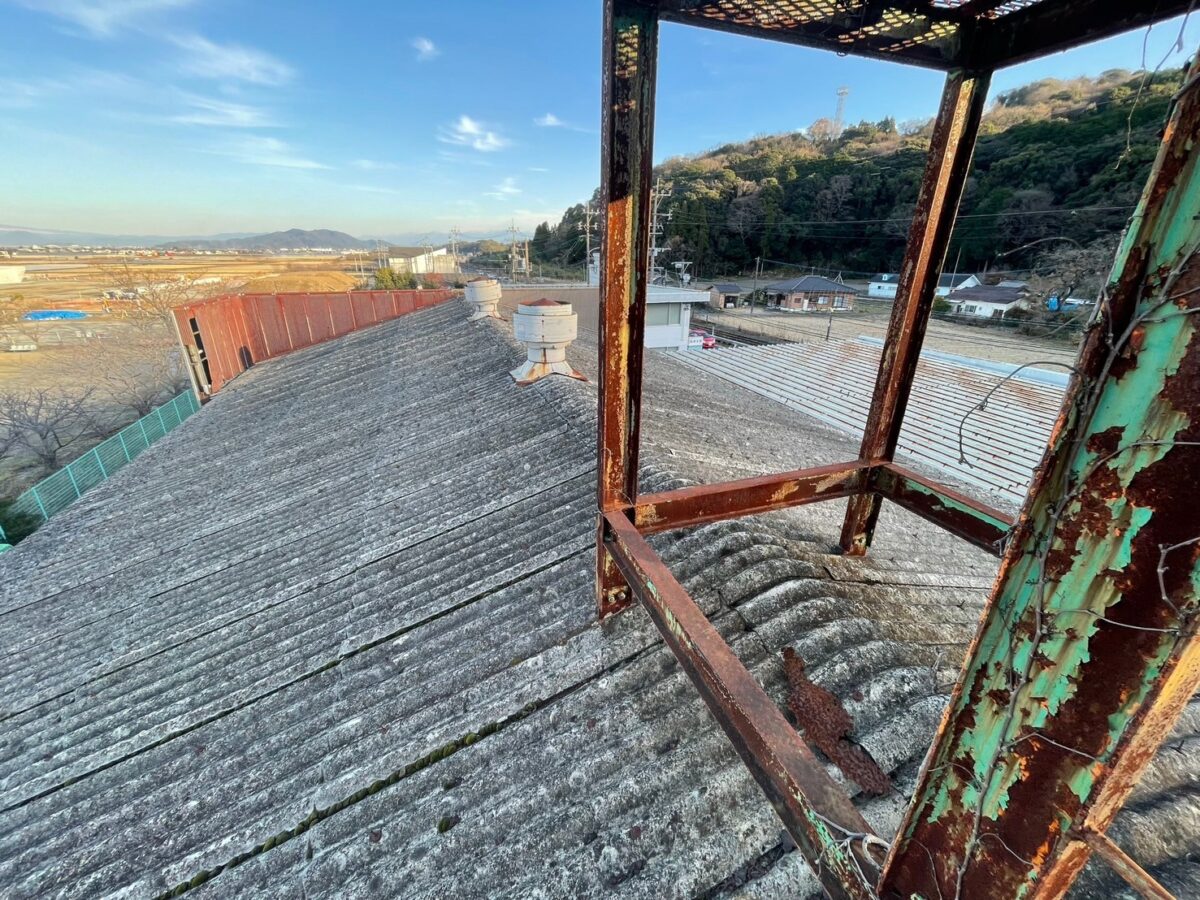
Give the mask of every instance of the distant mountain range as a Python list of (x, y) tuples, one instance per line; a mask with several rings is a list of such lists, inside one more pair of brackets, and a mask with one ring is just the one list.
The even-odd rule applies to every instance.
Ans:
[(307, 230), (301, 229), (291, 229), (272, 233), (224, 238), (200, 239), (175, 239), (156, 245), (165, 249), (272, 251), (295, 249), (333, 249), (342, 250), (365, 249), (373, 245), (371, 241), (354, 237), (343, 232), (324, 229)]
[[(166, 249), (271, 251), (275, 250), (331, 248), (340, 250), (375, 249), (380, 243), (410, 246), (419, 246), (429, 240), (436, 247), (445, 244), (429, 232), (397, 234), (376, 237), (358, 238), (343, 232), (325, 229), (293, 229), (262, 234), (244, 232), (191, 236), (109, 234), (0, 225), (0, 247), (11, 247), (39, 245)], [(491, 238), (495, 234), (463, 234), (464, 242), (476, 238)]]

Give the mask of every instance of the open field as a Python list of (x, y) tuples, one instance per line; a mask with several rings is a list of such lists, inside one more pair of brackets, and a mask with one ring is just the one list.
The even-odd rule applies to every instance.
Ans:
[[(0, 286), (0, 387), (0, 417), (28, 408), (12, 401), (44, 391), (65, 398), (81, 399), (84, 408), (61, 427), (65, 445), (60, 463), (75, 457), (105, 436), (138, 416), (138, 406), (165, 401), (185, 384), (176, 354), (174, 329), (163, 312), (172, 304), (237, 290), (276, 291), (325, 291), (350, 289), (360, 282), (352, 261), (330, 256), (296, 257), (180, 255), (154, 257), (35, 255), (9, 258), (5, 262), (28, 267), (23, 283)], [(0, 453), (0, 499), (13, 495), (47, 472), (28, 451), (10, 447), (7, 454)], [(30, 322), (21, 319), (24, 312), (39, 309), (77, 310), (88, 314), (83, 320)], [(149, 292), (140, 300), (106, 298), (104, 292), (138, 288)], [(11, 341), (37, 343), (36, 351), (7, 352)], [(0, 445), (9, 426), (0, 421)]]

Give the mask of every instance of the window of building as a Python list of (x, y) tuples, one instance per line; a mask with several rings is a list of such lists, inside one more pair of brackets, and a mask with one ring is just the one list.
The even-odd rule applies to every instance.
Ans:
[(659, 303), (657, 304), (647, 304), (646, 315), (646, 325), (676, 325), (681, 323), (681, 305), (676, 303)]

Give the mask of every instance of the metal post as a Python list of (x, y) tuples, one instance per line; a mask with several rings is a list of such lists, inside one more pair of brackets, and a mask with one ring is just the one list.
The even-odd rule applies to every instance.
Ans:
[(76, 494), (78, 500), (81, 496), (81, 492), (73, 473), (69, 463), (64, 469), (68, 475), (69, 479)]
[(127, 463), (132, 461), (126, 442), (123, 436), (123, 429), (116, 434), (126, 459)]
[[(991, 74), (956, 71), (948, 74), (932, 137), (929, 158), (920, 189), (873, 396), (859, 456), (867, 460), (889, 461), (893, 459), (927, 324), (972, 157)], [(841, 536), (841, 549), (852, 555), (864, 555), (870, 543), (881, 505), (879, 496), (869, 494), (850, 499)]]
[(37, 504), (39, 509), (43, 517), (44, 522), (48, 521), (49, 516), (44, 503), (41, 498), (36, 485), (29, 490)]
[(102, 478), (106, 480), (108, 476), (106, 469), (99, 455), (97, 448), (93, 448), (92, 452), (94, 456), (102, 474)]
[(1200, 229), (1200, 70), (1194, 66), (1166, 129), (1162, 147), (1117, 259), (1115, 269), (1080, 355), (1068, 398), (1005, 555), (999, 577), (884, 873), (880, 896), (1058, 898), (1065, 893), (1094, 850), (1081, 835), (1105, 832), (1200, 682), (1200, 524), (1195, 514), (1200, 502)]
[(155, 412), (160, 423), (164, 437), (167, 433), (169, 433), (162, 415), (162, 406), (156, 408)]
[[(598, 505), (601, 513), (630, 507), (636, 500), (638, 488), (637, 472), (648, 255), (654, 101), (658, 35), (657, 6), (645, 0), (606, 0), (604, 9), (602, 177), (601, 196), (605, 234), (600, 275), (598, 467)], [(605, 524), (601, 516), (598, 533), (597, 592), (601, 617), (629, 604), (629, 590), (604, 546)]]
[(147, 448), (150, 444), (150, 442), (145, 428), (144, 421), (144, 417), (137, 419), (137, 422), (142, 433), (145, 444)]

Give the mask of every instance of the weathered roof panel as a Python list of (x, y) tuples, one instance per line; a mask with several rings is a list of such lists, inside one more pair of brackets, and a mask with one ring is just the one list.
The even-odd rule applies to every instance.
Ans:
[[(183, 885), (197, 897), (377, 895), (434, 896), (811, 896), (816, 882), (781, 836), (779, 823), (642, 613), (597, 626), (592, 592), (595, 488), (592, 388), (553, 380), (518, 390), (506, 374), (522, 353), (491, 323), (467, 327), (465, 304), (457, 301), (259, 365), (233, 382), (184, 427), (0, 559), (0, 671), (7, 740), (0, 745), (0, 893), (156, 896)], [(774, 696), (783, 697), (778, 648), (790, 643), (807, 659), (813, 679), (843, 697), (861, 740), (904, 792), (910, 788), (994, 569), (994, 561), (889, 508), (868, 562), (829, 556), (816, 535), (834, 531), (841, 503), (654, 538), (668, 562)], [(649, 453), (698, 478), (720, 465), (752, 465), (765, 453), (796, 464), (822, 442), (835, 457), (851, 446), (777, 406), (655, 353), (648, 368)], [(1194, 776), (1194, 758), (1159, 767), (1140, 808), (1152, 823), (1188, 815), (1176, 785)], [(1193, 885), (1196, 866), (1138, 819), (1141, 861)], [(863, 804), (873, 825), (890, 834), (902, 809), (901, 793)], [(595, 359), (581, 342), (574, 364), (594, 372)], [(699, 392), (696, 405), (678, 402), (682, 386)], [(682, 452), (669, 457), (657, 442), (671, 439)], [(672, 483), (648, 470), (647, 489)]]

